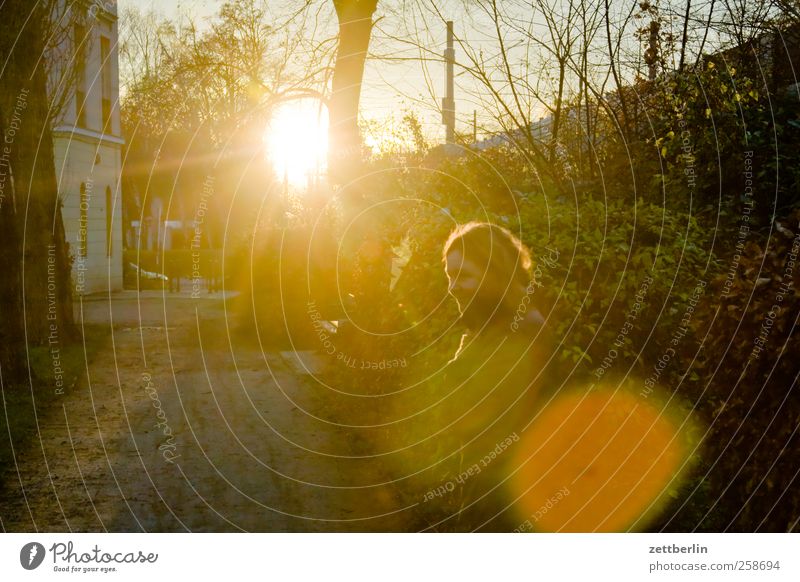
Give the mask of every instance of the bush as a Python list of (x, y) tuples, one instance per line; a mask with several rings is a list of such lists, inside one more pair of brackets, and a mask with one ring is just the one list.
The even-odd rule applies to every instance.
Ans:
[[(337, 347), (361, 360), (404, 360), (408, 367), (383, 371), (355, 371), (335, 361), (329, 369), (330, 381), (344, 390), (355, 385), (362, 394), (391, 395), (370, 403), (341, 397), (329, 407), (333, 414), (351, 424), (376, 425), (356, 438), (358, 454), (380, 454), (381, 469), (396, 478), (394, 493), (402, 505), (417, 503), (426, 484), (446, 483), (462, 467), (454, 459), (444, 462), (452, 448), (445, 433), (423, 446), (407, 448), (420, 436), (445, 426), (446, 410), (424, 415), (425, 421), (414, 430), (391, 425), (434, 401), (443, 385), (437, 376), (456, 351), (461, 334), (454, 301), (448, 296), (441, 255), (442, 245), (454, 225), (476, 219), (496, 222), (517, 233), (532, 250), (536, 283), (532, 303), (548, 320), (554, 341), (548, 346), (537, 344), (538, 355), (551, 362), (542, 381), (553, 391), (636, 377), (641, 390), (668, 393), (686, 372), (687, 362), (672, 361), (648, 387), (645, 383), (652, 368), (676, 341), (683, 349), (698, 348), (690, 322), (700, 303), (709, 301), (705, 294), (708, 282), (721, 268), (710, 252), (711, 237), (692, 216), (629, 197), (601, 200), (585, 196), (571, 200), (525, 189), (535, 183), (513, 151), (502, 150), (485, 157), (445, 158), (435, 171), (407, 168), (383, 173), (371, 189), (376, 201), (389, 200), (396, 208), (390, 228), (383, 229), (384, 221), (376, 220), (376, 231), (384, 235), (386, 246), (413, 251), (391, 293), (385, 293), (380, 305), (363, 305), (367, 331), (342, 338)], [(455, 494), (442, 503), (419, 506), (416, 527), (429, 527), (460, 508), (461, 498)], [(465, 522), (439, 525), (437, 529), (472, 527)], [(409, 476), (434, 462), (440, 461), (423, 475)], [(369, 330), (389, 331), (388, 337), (372, 335)]]
[(800, 461), (794, 453), (799, 446), (797, 428), (800, 424), (800, 401), (795, 396), (800, 365), (793, 355), (800, 352), (800, 340), (796, 331), (800, 310), (800, 271), (797, 260), (800, 249), (800, 211), (795, 211), (775, 223), (772, 232), (751, 234), (746, 243), (731, 245), (725, 271), (716, 276), (710, 286), (718, 302), (706, 306), (698, 318), (696, 334), (703, 339), (703, 349), (692, 363), (693, 374), (681, 387), (705, 418), (709, 427), (698, 480), (663, 524), (663, 528), (678, 531), (796, 531), (800, 514), (800, 501), (795, 493)]

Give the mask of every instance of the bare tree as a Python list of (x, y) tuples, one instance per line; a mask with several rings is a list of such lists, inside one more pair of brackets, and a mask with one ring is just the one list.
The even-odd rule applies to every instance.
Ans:
[(723, 13), (717, 25), (721, 33), (731, 39), (735, 46), (742, 46), (748, 44), (764, 32), (772, 9), (772, 0), (722, 0)]
[(365, 64), (373, 27), (373, 16), (378, 5), (378, 0), (333, 0), (339, 27), (338, 45), (333, 73), (329, 110), (330, 138), (328, 171), (331, 182), (341, 184), (346, 183), (358, 173), (361, 161), (361, 137), (358, 123), (360, 96)]
[(795, 25), (800, 24), (800, 1), (796, 0), (773, 0), (772, 3), (778, 21), (788, 22), (791, 25)]

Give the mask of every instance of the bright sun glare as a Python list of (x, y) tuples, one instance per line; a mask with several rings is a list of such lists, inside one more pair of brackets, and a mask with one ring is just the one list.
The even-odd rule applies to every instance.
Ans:
[(276, 109), (265, 131), (268, 158), (280, 180), (286, 178), (291, 185), (298, 188), (305, 188), (312, 178), (324, 170), (328, 147), (328, 119), (327, 110), (316, 101), (306, 99), (283, 104)]

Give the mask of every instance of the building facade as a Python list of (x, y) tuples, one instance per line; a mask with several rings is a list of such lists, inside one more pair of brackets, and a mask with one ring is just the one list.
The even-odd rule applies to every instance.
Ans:
[(75, 296), (99, 292), (121, 290), (123, 283), (122, 265), (123, 261), (121, 183), (122, 145), (119, 109), (118, 26), (116, 0), (65, 0), (68, 26), (52, 56), (56, 63), (50, 70), (52, 94), (64, 93), (60, 110), (55, 117), (53, 132), (55, 166), (66, 236), (73, 259), (73, 292)]

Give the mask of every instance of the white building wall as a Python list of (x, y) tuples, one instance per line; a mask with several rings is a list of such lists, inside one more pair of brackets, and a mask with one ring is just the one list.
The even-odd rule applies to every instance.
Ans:
[[(120, 136), (118, 62), (118, 34), (116, 14), (116, 0), (108, 1), (85, 0), (73, 3), (72, 9), (83, 12), (88, 39), (85, 45), (85, 77), (84, 86), (86, 94), (84, 109), (85, 124), (78, 126), (77, 103), (74, 90), (54, 127), (54, 154), (66, 236), (73, 259), (73, 293), (77, 295), (122, 289), (122, 249), (121, 152), (123, 141)], [(103, 97), (102, 78), (101, 40), (103, 36), (109, 39), (109, 46), (111, 121), (104, 125), (102, 102)], [(74, 64), (75, 46), (65, 44), (55, 56)], [(84, 215), (81, 209), (81, 184), (85, 185), (87, 195)], [(111, 254), (108, 253), (107, 215), (111, 217)], [(107, 203), (106, 188), (111, 191), (111, 205)], [(74, 35), (69, 33), (67, 42), (74, 42)], [(84, 254), (84, 236), (86, 241)]]
[[(56, 168), (60, 175), (59, 189), (63, 202), (62, 212), (67, 239), (73, 259), (73, 293), (80, 294), (122, 289), (122, 222), (121, 199), (119, 190), (120, 160), (119, 145), (99, 143), (93, 138), (86, 139), (72, 134), (54, 139)], [(81, 184), (85, 185), (87, 197), (85, 225), (82, 221), (81, 200)], [(111, 256), (108, 255), (107, 240), (107, 212), (111, 212)], [(107, 206), (106, 188), (111, 189), (111, 207)], [(84, 235), (86, 240), (86, 257), (82, 255)]]

